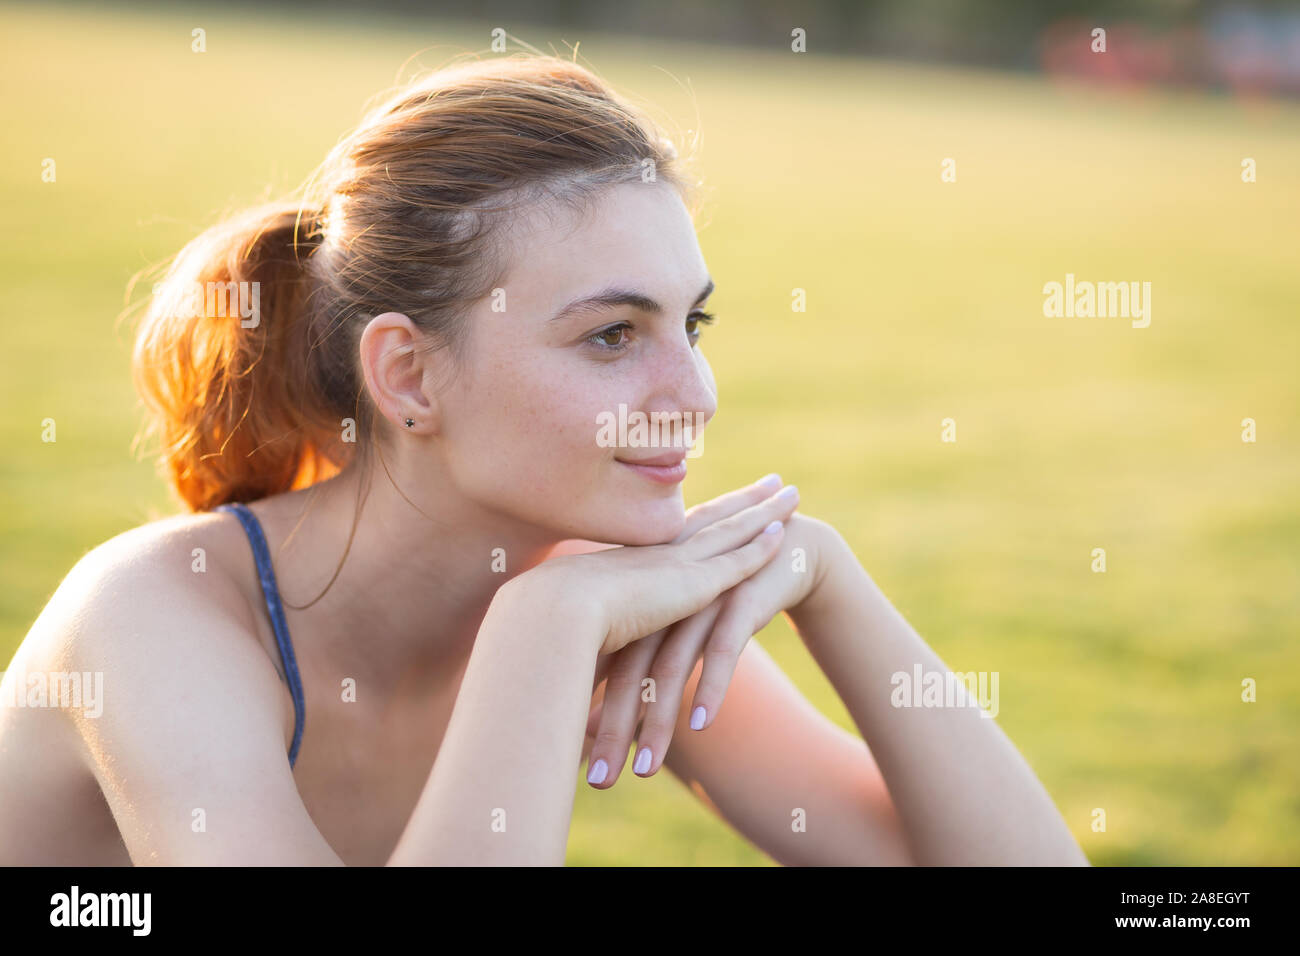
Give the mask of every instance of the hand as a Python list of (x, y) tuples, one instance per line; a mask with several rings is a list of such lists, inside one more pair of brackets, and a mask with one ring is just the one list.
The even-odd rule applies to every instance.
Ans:
[[(707, 607), (716, 597), (755, 573), (776, 555), (783, 535), (782, 523), (794, 510), (795, 498), (775, 496), (770, 489), (761, 489), (761, 495), (745, 489), (692, 510), (683, 532), (671, 544), (612, 548), (583, 554), (554, 556), (519, 576), (507, 586), (517, 588), (535, 588), (537, 594), (581, 596), (584, 605), (593, 606), (600, 643), (596, 655), (611, 654)], [(736, 509), (738, 493), (750, 505)]]
[[(780, 556), (694, 615), (616, 652), (596, 676), (608, 675), (603, 701), (589, 716), (588, 735), (595, 734), (589, 759), (589, 783), (602, 790), (613, 785), (622, 771), (634, 733), (638, 738), (637, 757), (632, 769), (640, 776), (651, 776), (661, 766), (674, 732), (685, 687), (701, 655), (705, 661), (692, 706), (692, 728), (704, 729), (716, 718), (740, 655), (749, 638), (766, 626), (778, 612), (796, 607), (816, 592), (827, 570), (828, 543), (837, 533), (826, 523), (797, 513), (788, 518)], [(651, 676), (656, 700), (642, 702), (642, 681)], [(644, 719), (638, 735), (637, 731), (644, 704)], [(802, 549), (802, 557), (796, 558), (795, 549)]]

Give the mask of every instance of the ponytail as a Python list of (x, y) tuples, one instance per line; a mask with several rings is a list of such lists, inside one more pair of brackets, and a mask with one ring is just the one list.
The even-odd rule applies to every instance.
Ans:
[(141, 437), (158, 438), (160, 469), (191, 511), (204, 511), (229, 501), (250, 501), (308, 485), (333, 475), (346, 464), (345, 446), (338, 439), (348, 403), (346, 390), (338, 388), (338, 368), (322, 375), (309, 332), (311, 282), (305, 266), (320, 244), (319, 213), (285, 202), (258, 207), (206, 231), (183, 248), (155, 292), (138, 329), (133, 354), (133, 378), (148, 415)]
[(143, 433), (159, 439), (160, 469), (190, 510), (203, 511), (229, 501), (250, 501), (315, 484), (358, 462), (362, 474), (394, 435), (363, 388), (357, 342), (372, 317), (388, 310), (407, 315), (431, 348), (449, 347), (458, 359), (465, 343), (467, 311), (493, 289), (507, 269), (504, 225), (528, 203), (551, 200), (579, 208), (608, 185), (667, 182), (689, 197), (673, 145), (590, 71), (574, 62), (539, 55), (482, 60), (417, 78), (373, 109), (358, 128), (339, 142), (296, 201), (267, 204), (206, 231), (180, 251), (148, 307), (134, 343), (133, 377), (149, 416)]

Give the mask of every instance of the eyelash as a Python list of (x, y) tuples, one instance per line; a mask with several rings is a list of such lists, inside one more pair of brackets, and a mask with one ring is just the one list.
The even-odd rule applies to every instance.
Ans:
[[(602, 330), (588, 337), (585, 341), (592, 344), (600, 351), (611, 353), (619, 353), (630, 347), (626, 344), (614, 345), (599, 341), (603, 337), (620, 330), (634, 328), (630, 323), (623, 322)], [(702, 311), (697, 311), (690, 314), (687, 320), (706, 325), (712, 325), (717, 319), (715, 314)], [(697, 329), (695, 342), (698, 342), (701, 332)]]

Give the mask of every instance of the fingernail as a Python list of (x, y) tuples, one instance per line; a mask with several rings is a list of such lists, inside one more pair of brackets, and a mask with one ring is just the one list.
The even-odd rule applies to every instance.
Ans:
[(758, 480), (755, 484), (770, 490), (774, 490), (780, 487), (782, 481), (778, 473), (771, 473)]
[(774, 534), (778, 532), (782, 526), (781, 521), (772, 521), (764, 530), (765, 533)]
[(632, 770), (638, 775), (646, 773), (650, 769), (651, 761), (651, 750), (647, 747), (642, 747), (638, 753)]
[(776, 497), (787, 498), (795, 498), (798, 494), (797, 486), (792, 484), (782, 488)]
[(701, 730), (704, 725), (706, 717), (706, 710), (702, 705), (696, 707), (692, 713), (690, 721), (690, 727), (694, 730)]
[(590, 784), (602, 784), (606, 777), (608, 768), (605, 759), (598, 759), (590, 768), (587, 779)]

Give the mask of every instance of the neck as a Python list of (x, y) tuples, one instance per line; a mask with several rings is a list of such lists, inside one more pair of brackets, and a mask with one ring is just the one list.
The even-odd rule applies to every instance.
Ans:
[(498, 587), (544, 559), (561, 538), (555, 533), (490, 512), (450, 491), (451, 486), (423, 473), (417, 481), (393, 471), (401, 492), (379, 464), (365, 494), (357, 497), (363, 478), (353, 467), (318, 485), (268, 498), (260, 506), (291, 633), (302, 633), (314, 659), (339, 674), (356, 677), (358, 688), (387, 699), (430, 692), (464, 671), (481, 622)]

